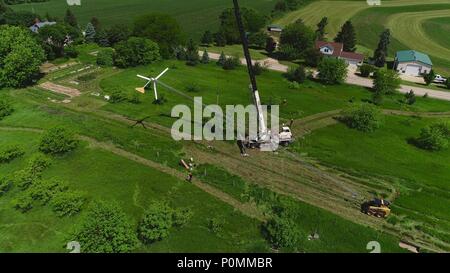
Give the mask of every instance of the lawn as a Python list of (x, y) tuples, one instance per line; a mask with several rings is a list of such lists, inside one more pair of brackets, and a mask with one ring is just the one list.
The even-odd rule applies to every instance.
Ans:
[[(248, 75), (245, 67), (240, 67), (236, 70), (226, 71), (214, 63), (195, 67), (190, 67), (181, 62), (175, 61), (166, 61), (149, 66), (124, 70), (114, 76), (103, 79), (100, 84), (105, 93), (109, 93), (115, 90), (121, 90), (125, 92), (135, 92), (134, 88), (145, 85), (143, 81), (136, 77), (136, 73), (151, 76), (156, 75), (166, 67), (173, 68), (160, 80), (163, 82), (181, 91), (183, 95), (187, 95), (191, 97), (202, 96), (204, 104), (216, 104), (218, 101), (220, 106), (241, 104), (248, 105), (251, 101), (248, 85)], [(267, 71), (258, 77), (258, 82), (263, 104), (280, 104), (280, 116), (285, 120), (301, 118), (310, 115), (346, 107), (349, 102), (368, 101), (372, 95), (366, 88), (349, 85), (326, 86), (314, 81), (307, 81), (297, 89), (290, 89), (289, 84), (279, 72)], [(142, 98), (142, 103), (138, 104), (122, 103), (105, 105), (103, 109), (136, 118), (151, 116), (151, 120), (170, 127), (174, 120), (170, 116), (171, 108), (180, 103), (189, 105), (193, 104), (191, 100), (161, 87), (158, 92), (168, 100), (164, 105), (152, 105), (153, 97), (152, 91)], [(421, 98), (417, 98), (417, 103), (413, 106), (407, 106), (400, 102), (404, 95), (398, 94), (386, 98), (383, 107), (391, 109), (399, 109), (415, 111), (450, 111), (450, 103), (443, 101)], [(189, 91), (192, 86), (197, 90)]]
[[(69, 8), (74, 12), (82, 26), (86, 25), (92, 17), (97, 17), (106, 26), (111, 26), (115, 24), (131, 24), (137, 16), (154, 12), (165, 13), (169, 14), (175, 17), (183, 28), (188, 37), (200, 38), (205, 30), (215, 31), (218, 27), (219, 22), (218, 17), (223, 10), (232, 6), (232, 1), (216, 0), (192, 0), (188, 1), (184, 0), (129, 0), (125, 1), (119, 0), (82, 0), (82, 5), (78, 7), (74, 6)], [(47, 12), (53, 16), (63, 17), (68, 6), (65, 0), (49, 0), (51, 1), (40, 3), (31, 3), (12, 6), (16, 10), (25, 10), (29, 11), (33, 10), (37, 13), (44, 16)], [(269, 15), (277, 0), (241, 0), (242, 7), (250, 7), (255, 9), (264, 14)]]
[(410, 144), (409, 140), (419, 135), (420, 129), (437, 120), (413, 117), (406, 117), (386, 116), (385, 123), (382, 128), (371, 134), (362, 133), (348, 128), (342, 124), (336, 125), (316, 131), (299, 143), (298, 150), (329, 165), (366, 175), (379, 176), (390, 182), (400, 193), (394, 204), (394, 214), (398, 217), (406, 216), (406, 220), (417, 223), (417, 229), (427, 227), (447, 234), (440, 238), (449, 243), (450, 212), (446, 208), (450, 207), (450, 201), (448, 177), (450, 177), (450, 169), (447, 164), (450, 160), (450, 148), (436, 153), (422, 150)]
[(440, 45), (447, 48), (450, 48), (450, 37), (447, 35), (441, 35), (444, 33), (450, 33), (450, 17), (440, 17), (436, 18), (430, 19), (424, 21), (423, 24), (423, 28), (426, 33), (431, 39)]

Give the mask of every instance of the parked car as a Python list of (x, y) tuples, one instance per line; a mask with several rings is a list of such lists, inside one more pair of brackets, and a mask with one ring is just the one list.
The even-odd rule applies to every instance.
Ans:
[(442, 84), (446, 83), (447, 79), (443, 77), (440, 75), (436, 75), (434, 81), (435, 83), (439, 83)]

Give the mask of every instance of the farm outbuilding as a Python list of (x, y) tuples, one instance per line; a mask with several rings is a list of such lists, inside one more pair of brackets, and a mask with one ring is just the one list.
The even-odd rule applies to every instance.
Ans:
[(394, 67), (399, 73), (411, 76), (420, 76), (424, 74), (428, 74), (431, 70), (433, 66), (433, 63), (428, 55), (414, 50), (407, 50), (403, 51), (397, 51), (395, 59)]

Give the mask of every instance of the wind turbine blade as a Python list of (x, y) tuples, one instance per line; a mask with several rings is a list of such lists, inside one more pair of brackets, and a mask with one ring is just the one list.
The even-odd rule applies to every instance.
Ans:
[(141, 75), (138, 75), (136, 76), (142, 79), (144, 79), (148, 81), (149, 81), (153, 80), (147, 77), (145, 77)]
[(153, 83), (155, 98), (155, 100), (158, 100), (157, 85), (155, 80)]
[(165, 74), (169, 69), (170, 68), (166, 68), (162, 73), (155, 78), (157, 80)]

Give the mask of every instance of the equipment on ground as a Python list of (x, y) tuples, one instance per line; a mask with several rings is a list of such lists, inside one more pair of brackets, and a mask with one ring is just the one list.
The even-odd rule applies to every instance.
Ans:
[(155, 97), (155, 101), (158, 101), (157, 85), (158, 81), (169, 69), (170, 68), (166, 68), (165, 70), (156, 77), (154, 78), (150, 78), (140, 75), (138, 75), (136, 76), (147, 81), (146, 85), (142, 88), (136, 88), (136, 92), (137, 91), (144, 94), (146, 93), (146, 88), (151, 84), (153, 84), (154, 95)]
[(264, 116), (263, 110), (257, 84), (254, 68), (249, 49), (248, 41), (246, 32), (245, 32), (239, 5), (238, 0), (233, 0), (234, 4), (234, 9), (237, 25), (239, 29), (248, 71), (251, 83), (251, 91), (254, 104), (256, 108), (258, 120), (258, 128), (256, 136), (248, 136), (245, 146), (249, 148), (260, 148), (264, 147), (268, 148), (273, 147), (274, 142), (283, 145), (288, 145), (294, 141), (290, 127), (284, 125), (281, 133), (277, 132), (273, 133), (268, 130)]
[(389, 201), (382, 199), (377, 199), (376, 197), (376, 199), (363, 203), (361, 207), (361, 211), (366, 214), (372, 216), (374, 216), (380, 218), (384, 218), (390, 215), (391, 211), (390, 207), (391, 203)]

